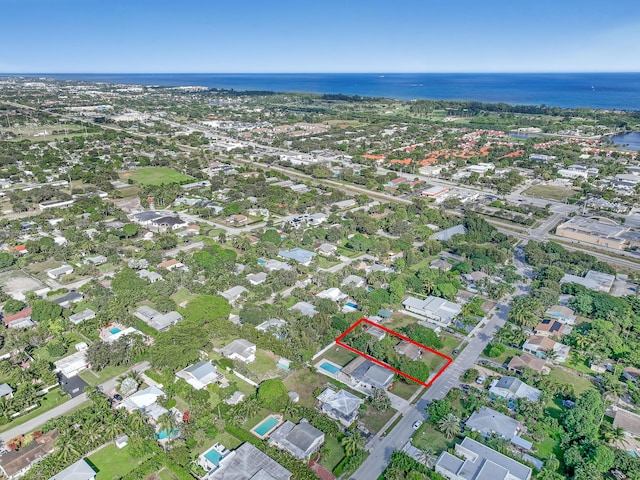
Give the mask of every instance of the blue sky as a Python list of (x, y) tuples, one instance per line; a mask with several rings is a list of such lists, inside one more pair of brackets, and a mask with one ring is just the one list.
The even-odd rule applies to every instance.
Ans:
[(489, 72), (640, 71), (640, 0), (623, 0), (608, 2), (589, 0), (365, 0), (154, 0), (0, 0), (0, 73), (39, 73), (238, 72)]

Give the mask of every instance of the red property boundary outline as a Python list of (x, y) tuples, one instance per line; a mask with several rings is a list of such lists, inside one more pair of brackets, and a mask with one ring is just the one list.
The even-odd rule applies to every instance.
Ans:
[[(450, 357), (445, 355), (431, 348), (417, 342), (403, 335), (374, 322), (366, 318), (361, 318), (344, 332), (335, 339), (336, 344), (361, 356), (377, 364), (426, 387), (430, 387), (433, 383), (450, 365), (454, 360)], [(373, 357), (350, 346), (341, 341), (341, 340), (359, 325), (363, 323), (367, 323), (401, 339), (409, 342), (424, 350), (428, 351), (446, 360), (446, 362), (428, 383), (423, 382), (410, 375), (407, 374)]]

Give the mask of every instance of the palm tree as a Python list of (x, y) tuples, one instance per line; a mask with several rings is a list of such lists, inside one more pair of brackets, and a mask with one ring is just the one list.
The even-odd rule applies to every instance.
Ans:
[(449, 413), (438, 422), (440, 429), (447, 439), (451, 439), (455, 436), (460, 433), (460, 420), (457, 416), (452, 413)]
[(365, 440), (361, 435), (359, 431), (357, 431), (351, 435), (347, 435), (341, 440), (341, 444), (343, 447), (347, 456), (355, 454), (357, 450), (362, 450), (364, 446)]
[(256, 415), (260, 412), (261, 407), (260, 403), (258, 399), (254, 397), (248, 399), (243, 402), (244, 411), (247, 417), (250, 418)]
[(293, 401), (289, 400), (288, 400), (284, 406), (282, 411), (283, 415), (291, 417), (295, 416), (297, 412), (298, 408)]
[(176, 424), (174, 416), (170, 413), (164, 413), (158, 418), (157, 423), (158, 428), (160, 432), (166, 432), (167, 438), (169, 440), (171, 440), (172, 433), (175, 429)]

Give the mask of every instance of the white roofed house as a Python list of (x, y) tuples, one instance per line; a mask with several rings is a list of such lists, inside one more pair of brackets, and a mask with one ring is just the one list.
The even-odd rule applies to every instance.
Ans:
[(361, 288), (365, 286), (367, 281), (363, 278), (359, 276), (355, 275), (349, 275), (342, 281), (341, 286), (347, 286), (355, 288)]
[(260, 272), (256, 273), (249, 274), (245, 277), (250, 284), (255, 286), (263, 283), (266, 281), (267, 275), (265, 272)]
[(192, 365), (191, 365), (176, 373), (177, 377), (185, 379), (192, 387), (198, 390), (202, 389), (213, 383), (224, 383), (225, 379), (224, 375), (217, 371), (216, 367), (209, 361), (201, 361)]
[(479, 431), (485, 438), (494, 434), (509, 440), (518, 434), (520, 423), (516, 420), (493, 409), (487, 407), (483, 407), (478, 411), (474, 412), (464, 424), (473, 431)]
[(9, 384), (5, 383), (1, 384), (0, 385), (0, 398), (12, 398), (14, 392), (12, 388)]
[(462, 312), (462, 307), (457, 304), (438, 297), (430, 296), (423, 300), (409, 296), (403, 302), (403, 306), (407, 311), (415, 313), (437, 323), (443, 326), (449, 326), (455, 317)]
[(329, 299), (338, 302), (346, 298), (348, 296), (342, 292), (339, 288), (333, 287), (320, 292), (315, 296), (318, 298)]
[(541, 394), (540, 390), (530, 386), (519, 379), (511, 376), (502, 376), (499, 381), (494, 381), (489, 390), (491, 394), (507, 399), (524, 398), (535, 402)]
[(80, 312), (70, 315), (69, 319), (72, 324), (77, 325), (83, 321), (92, 319), (96, 317), (96, 312), (90, 309), (85, 309), (84, 311)]
[(86, 350), (81, 350), (54, 362), (55, 370), (68, 378), (75, 376), (81, 371), (89, 368), (89, 364), (86, 358)]
[(333, 388), (326, 388), (317, 398), (317, 405), (319, 409), (330, 417), (341, 422), (345, 427), (349, 427), (358, 417), (359, 409), (364, 402), (364, 400), (342, 389), (336, 392)]
[(83, 457), (73, 464), (58, 473), (48, 480), (95, 480), (96, 476), (96, 473)]
[(249, 291), (245, 287), (241, 286), (234, 286), (225, 291), (219, 294), (230, 302), (229, 303), (233, 305), (242, 295)]
[(256, 345), (244, 339), (237, 339), (232, 342), (220, 350), (220, 351), (224, 356), (233, 360), (239, 360), (245, 363), (252, 363), (256, 358)]
[(293, 474), (252, 444), (246, 442), (230, 453), (223, 445), (217, 444), (201, 454), (197, 463), (207, 472), (201, 480), (290, 480)]
[(48, 270), (47, 274), (51, 279), (58, 280), (74, 271), (73, 267), (69, 265), (62, 265), (60, 267)]
[(158, 404), (157, 401), (159, 397), (165, 397), (166, 395), (161, 389), (156, 386), (150, 386), (143, 390), (141, 390), (124, 399), (122, 403), (116, 408), (126, 408), (131, 413), (134, 411), (139, 410), (147, 416), (155, 421), (163, 414), (168, 412), (168, 410)]

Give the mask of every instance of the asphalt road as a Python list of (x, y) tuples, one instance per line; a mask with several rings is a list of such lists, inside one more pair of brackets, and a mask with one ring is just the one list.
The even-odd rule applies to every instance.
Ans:
[[(7, 442), (18, 435), (28, 433), (33, 431), (45, 424), (48, 420), (59, 417), (75, 409), (88, 401), (87, 393), (83, 393), (71, 399), (60, 405), (20, 425), (0, 433), (0, 440)], [(117, 383), (117, 377), (100, 385), (99, 388), (106, 393), (115, 390)], [(148, 369), (150, 366), (148, 362), (142, 362), (133, 366), (131, 370), (142, 372)]]
[[(380, 439), (373, 445), (369, 445), (370, 455), (360, 467), (350, 478), (354, 480), (368, 480), (378, 478), (386, 467), (393, 452), (401, 449), (415, 432), (412, 425), (418, 420), (426, 420), (425, 408), (431, 401), (444, 398), (450, 389), (459, 385), (461, 375), (468, 369), (472, 368), (483, 350), (493, 337), (496, 332), (506, 323), (509, 309), (508, 303), (513, 296), (520, 296), (527, 293), (528, 287), (520, 283), (513, 295), (505, 297), (488, 315), (489, 320), (480, 328), (475, 329), (469, 336), (468, 344), (454, 360), (447, 370), (433, 383), (416, 403), (408, 408), (399, 422), (387, 436)], [(519, 247), (515, 253), (514, 263), (520, 275), (530, 278), (532, 274), (530, 270), (522, 260), (522, 252)]]

